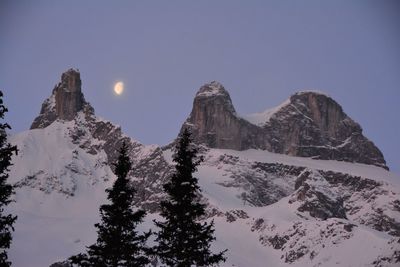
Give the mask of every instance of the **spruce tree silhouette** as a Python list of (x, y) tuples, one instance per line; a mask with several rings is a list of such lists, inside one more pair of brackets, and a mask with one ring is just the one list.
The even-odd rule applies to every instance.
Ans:
[[(5, 206), (6, 206), (12, 202), (11, 197), (13, 193), (13, 187), (7, 183), (8, 176), (8, 169), (11, 165), (11, 158), (13, 153), (17, 153), (17, 147), (12, 145), (7, 142), (7, 135), (6, 130), (12, 128), (6, 123), (0, 123), (0, 266), (5, 267), (11, 266), (11, 262), (8, 259), (7, 249), (9, 249), (12, 240), (12, 236), (11, 232), (14, 231), (13, 225), (17, 218), (17, 217), (10, 214), (5, 214), (4, 210)], [(5, 114), (8, 110), (3, 104), (3, 94), (0, 90), (0, 118), (3, 119)]]
[(201, 163), (202, 158), (197, 156), (198, 152), (197, 148), (192, 144), (191, 135), (189, 131), (185, 129), (178, 138), (173, 159), (176, 164), (174, 173), (169, 182), (164, 185), (164, 189), (169, 197), (166, 201), (161, 202), (161, 215), (166, 221), (154, 221), (159, 230), (156, 234), (156, 241), (157, 243), (153, 249), (156, 254), (161, 261), (168, 266), (180, 267), (201, 266), (213, 266), (225, 260), (224, 255), (225, 251), (214, 254), (210, 249), (211, 243), (216, 239), (213, 235), (214, 231), (214, 223), (201, 222), (200, 220), (205, 214), (205, 204), (201, 203), (199, 193), (201, 192), (197, 178), (193, 177), (193, 173), (197, 170), (197, 166)]
[(145, 211), (141, 209), (134, 211), (133, 202), (135, 191), (129, 182), (127, 176), (131, 168), (132, 163), (127, 154), (127, 146), (124, 142), (119, 151), (119, 156), (115, 168), (115, 172), (117, 179), (112, 188), (106, 190), (110, 204), (105, 204), (100, 207), (101, 223), (95, 224), (98, 235), (96, 243), (88, 247), (86, 254), (79, 254), (70, 258), (70, 262), (75, 265), (81, 266), (104, 267), (139, 267), (144, 266), (150, 262), (148, 255), (150, 250), (146, 245), (146, 241), (151, 234), (149, 231), (140, 235), (136, 229), (137, 225), (142, 222), (145, 215)]

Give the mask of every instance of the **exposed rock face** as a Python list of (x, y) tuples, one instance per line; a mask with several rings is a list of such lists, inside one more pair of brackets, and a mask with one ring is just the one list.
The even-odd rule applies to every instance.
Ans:
[[(271, 246), (278, 251), (276, 252), (281, 254), (281, 259), (288, 263), (294, 263), (299, 260), (308, 258), (312, 260), (318, 261), (318, 255), (324, 253), (324, 250), (329, 249), (330, 245), (338, 245), (353, 237), (355, 232), (359, 231), (357, 226), (343, 219), (333, 218), (313, 221), (306, 220), (302, 221), (297, 221), (292, 224), (287, 226), (271, 224), (262, 219), (257, 219), (254, 224), (252, 229), (261, 232), (260, 241), (262, 244)], [(312, 266), (324, 266), (323, 262)]]
[(400, 237), (400, 202), (398, 199), (399, 192), (387, 184), (364, 178), (341, 173), (337, 173), (328, 171), (318, 171), (330, 185), (332, 190), (339, 191), (344, 202), (344, 206), (348, 218), (353, 221), (366, 225), (379, 231), (386, 232), (391, 235)]
[(362, 134), (362, 129), (359, 124), (355, 122), (343, 112), (342, 107), (335, 101), (331, 98), (323, 94), (315, 92), (303, 92), (297, 93), (290, 97), (290, 102), (286, 105), (282, 106), (277, 112), (272, 115), (270, 119), (263, 127), (267, 136), (269, 136), (273, 152), (281, 153), (296, 156), (311, 157), (319, 159), (329, 159), (370, 164), (386, 168), (386, 163), (382, 154), (378, 148)]
[[(53, 90), (52, 95), (44, 101), (40, 114), (32, 124), (31, 129), (46, 128), (56, 121), (72, 121), (65, 125), (67, 133), (73, 144), (77, 145), (91, 155), (101, 154), (103, 150), (106, 155), (106, 162), (97, 165), (107, 164), (113, 169), (118, 156), (118, 150), (124, 141), (127, 145), (129, 154), (133, 162), (133, 167), (129, 175), (137, 190), (134, 201), (148, 210), (153, 211), (157, 209), (161, 198), (163, 194), (162, 185), (169, 176), (172, 168), (165, 160), (161, 148), (156, 146), (146, 146), (123, 134), (121, 128), (108, 121), (96, 117), (94, 110), (85, 99), (81, 89), (80, 73), (74, 69), (70, 69), (62, 74), (61, 81)], [(73, 175), (70, 182), (66, 185), (58, 177), (49, 175), (46, 170), (42, 170), (24, 178), (15, 185), (21, 187), (26, 186), (38, 188), (44, 192), (56, 191), (73, 197), (76, 190), (76, 182)], [(82, 170), (76, 170), (76, 164), (72, 163), (66, 166), (67, 170), (73, 164), (73, 174), (81, 174)]]
[(81, 90), (81, 84), (80, 73), (76, 70), (70, 69), (62, 74), (60, 83), (56, 85), (50, 97), (43, 103), (40, 114), (34, 121), (31, 126), (31, 129), (41, 128), (45, 128), (57, 119), (70, 121), (70, 120), (74, 119), (78, 112), (84, 110), (86, 113), (93, 114), (93, 108), (85, 100)]
[(243, 205), (259, 207), (267, 206), (276, 202), (294, 192), (294, 182), (299, 174), (304, 170), (304, 167), (289, 166), (277, 163), (275, 164), (249, 161), (241, 158), (228, 155), (213, 155), (213, 153), (205, 152), (206, 159), (202, 166), (217, 166), (218, 171), (223, 172), (225, 177), (230, 177), (225, 180), (216, 182), (217, 185), (239, 191), (237, 197), (242, 200)]
[(192, 112), (182, 128), (186, 127), (190, 128), (197, 143), (203, 143), (212, 148), (225, 148), (229, 149), (242, 150), (250, 148), (267, 148), (268, 144), (263, 137), (262, 132), (260, 128), (237, 116), (229, 94), (220, 83), (214, 81), (210, 83), (203, 85), (198, 92), (194, 100)]
[(78, 145), (89, 153), (95, 155), (104, 151), (107, 157), (107, 164), (113, 168), (118, 156), (118, 150), (124, 141), (128, 147), (128, 153), (132, 161), (132, 169), (128, 175), (137, 191), (134, 202), (139, 204), (148, 211), (154, 211), (158, 209), (160, 200), (163, 198), (163, 190), (162, 186), (170, 175), (172, 168), (165, 160), (161, 148), (157, 146), (146, 146), (131, 138), (123, 134), (121, 128), (107, 121), (101, 120), (94, 116), (78, 116), (74, 119), (74, 123), (73, 127), (69, 133), (74, 143)]
[(324, 220), (331, 218), (340, 218), (347, 219), (344, 206), (343, 205), (343, 199), (341, 198), (336, 190), (332, 189), (330, 185), (321, 174), (317, 171), (304, 170), (299, 176), (295, 184), (296, 191), (289, 201), (289, 203), (295, 203), (296, 201), (300, 202), (297, 210), (300, 212), (308, 212), (310, 216)]
[(342, 111), (342, 107), (330, 97), (324, 94), (316, 92), (301, 92), (295, 94), (278, 109), (271, 112), (264, 112), (268, 115), (262, 123), (251, 123), (237, 115), (228, 92), (224, 88), (220, 83), (214, 81), (201, 87), (194, 100), (192, 112), (182, 127), (191, 129), (196, 142), (204, 144), (212, 148), (221, 148), (239, 150), (254, 148), (266, 150), (277, 153), (320, 159), (330, 159), (376, 165), (387, 169), (386, 163), (382, 154), (378, 148), (362, 134), (362, 128)]

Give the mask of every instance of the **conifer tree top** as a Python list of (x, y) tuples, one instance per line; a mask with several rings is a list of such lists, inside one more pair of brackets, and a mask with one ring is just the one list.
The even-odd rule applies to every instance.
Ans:
[(98, 235), (96, 243), (88, 247), (87, 253), (71, 257), (71, 262), (80, 266), (107, 267), (129, 267), (133, 266), (138, 267), (144, 266), (149, 263), (149, 250), (145, 244), (151, 232), (140, 234), (136, 229), (137, 225), (143, 221), (145, 214), (144, 210), (135, 210), (133, 202), (135, 191), (128, 178), (128, 174), (131, 169), (132, 164), (127, 152), (127, 146), (124, 142), (119, 151), (118, 161), (114, 165), (117, 178), (112, 187), (106, 190), (110, 204), (105, 204), (100, 207), (101, 222), (95, 225)]
[(214, 254), (210, 249), (211, 243), (215, 240), (214, 233), (214, 224), (201, 221), (205, 214), (206, 205), (201, 202), (200, 187), (198, 184), (198, 180), (193, 174), (202, 160), (198, 155), (198, 151), (192, 142), (190, 132), (184, 128), (177, 141), (173, 158), (174, 162), (176, 162), (175, 171), (172, 175), (170, 181), (163, 186), (169, 198), (161, 203), (161, 215), (166, 220), (163, 222), (155, 222), (156, 226), (161, 230), (156, 234), (156, 242), (155, 251), (160, 260), (168, 266), (190, 267), (191, 266), (209, 266), (216, 265), (220, 262), (225, 260), (223, 255), (225, 251)]

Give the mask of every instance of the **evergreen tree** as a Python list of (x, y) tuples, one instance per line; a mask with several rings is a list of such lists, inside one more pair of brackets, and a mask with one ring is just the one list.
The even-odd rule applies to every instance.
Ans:
[[(12, 128), (6, 123), (0, 123), (0, 266), (5, 267), (11, 266), (11, 262), (8, 260), (7, 249), (9, 249), (12, 239), (11, 231), (14, 231), (13, 225), (17, 218), (17, 217), (10, 214), (4, 214), (4, 210), (7, 205), (12, 201), (10, 198), (13, 193), (13, 187), (7, 183), (8, 176), (8, 168), (11, 164), (11, 158), (13, 153), (17, 153), (17, 146), (11, 146), (7, 141), (7, 137), (6, 130)], [(8, 110), (3, 104), (3, 94), (0, 90), (0, 118), (4, 120), (4, 115)]]
[(156, 226), (160, 229), (156, 236), (156, 241), (159, 243), (154, 247), (154, 251), (163, 263), (169, 266), (180, 267), (201, 266), (211, 266), (218, 265), (221, 261), (225, 261), (224, 255), (225, 251), (214, 254), (210, 251), (211, 242), (215, 240), (214, 233), (214, 223), (200, 222), (199, 219), (205, 215), (205, 204), (200, 202), (200, 189), (197, 178), (193, 177), (193, 173), (197, 170), (197, 166), (201, 163), (202, 158), (197, 156), (198, 150), (192, 143), (190, 132), (186, 128), (179, 137), (174, 153), (173, 160), (176, 164), (175, 169), (170, 181), (164, 185), (164, 189), (169, 196), (168, 200), (161, 202), (161, 216), (166, 220), (162, 221), (155, 221)]
[(145, 215), (145, 211), (140, 209), (135, 211), (133, 205), (133, 199), (135, 192), (134, 188), (131, 186), (127, 177), (128, 173), (131, 169), (131, 162), (127, 154), (127, 145), (124, 143), (119, 151), (118, 161), (115, 165), (115, 172), (117, 179), (112, 188), (106, 190), (110, 204), (105, 204), (100, 207), (101, 223), (95, 224), (98, 235), (97, 242), (89, 247), (86, 254), (80, 254), (70, 258), (71, 263), (80, 266), (107, 267), (119, 267), (123, 266), (138, 267), (146, 265), (149, 261), (147, 255), (149, 251), (145, 244), (151, 233), (149, 232), (139, 234), (136, 229), (137, 225), (142, 222)]

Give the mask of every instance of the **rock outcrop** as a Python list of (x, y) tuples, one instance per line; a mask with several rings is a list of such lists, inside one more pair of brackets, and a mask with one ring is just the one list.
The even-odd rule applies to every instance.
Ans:
[(197, 93), (193, 103), (193, 108), (189, 117), (182, 127), (184, 128), (188, 127), (192, 132), (195, 139), (198, 143), (202, 143), (212, 148), (225, 148), (229, 149), (242, 150), (250, 148), (267, 148), (268, 143), (264, 139), (260, 128), (237, 116), (236, 112), (234, 108), (229, 94), (220, 83), (214, 81), (210, 83), (203, 85)]
[[(146, 146), (127, 136), (123, 133), (120, 127), (108, 121), (98, 118), (90, 104), (86, 101), (82, 92), (80, 74), (77, 70), (70, 69), (61, 75), (61, 82), (55, 86), (50, 97), (43, 102), (40, 114), (32, 124), (31, 129), (43, 129), (51, 128), (52, 124), (59, 122), (61, 127), (65, 129), (66, 134), (73, 144), (84, 150), (91, 155), (97, 155), (104, 152), (106, 156), (106, 164), (113, 168), (118, 156), (118, 150), (125, 141), (128, 147), (128, 152), (133, 162), (133, 167), (129, 175), (134, 185), (138, 187), (135, 202), (140, 204), (148, 210), (155, 211), (158, 207), (162, 190), (161, 184), (168, 178), (172, 168), (165, 160), (161, 148), (157, 146)], [(19, 187), (25, 186), (38, 188), (45, 193), (55, 191), (74, 197), (76, 187), (73, 175), (85, 173), (85, 170), (76, 170), (76, 163), (66, 165), (67, 170), (72, 165), (73, 176), (66, 185), (58, 176), (52, 176), (45, 170), (41, 170), (23, 178), (15, 185)], [(100, 168), (104, 163), (95, 165)], [(66, 120), (69, 124), (63, 124)]]
[(79, 71), (74, 69), (69, 69), (61, 75), (61, 82), (57, 84), (53, 90), (52, 94), (43, 104), (39, 115), (33, 122), (30, 129), (45, 128), (57, 119), (69, 121), (73, 120), (79, 111), (85, 110), (84, 111), (89, 114), (93, 114), (94, 112), (93, 108), (85, 100), (81, 90), (81, 80)]
[(369, 164), (374, 165), (388, 169), (382, 153), (374, 144), (363, 135), (360, 125), (347, 116), (340, 105), (327, 95), (317, 92), (300, 92), (291, 96), (289, 100), (274, 110), (261, 113), (261, 122), (256, 123), (238, 116), (233, 105), (229, 94), (220, 83), (214, 81), (202, 86), (195, 97), (192, 112), (181, 128), (188, 128), (192, 131), (195, 141), (213, 148), (244, 150), (253, 148), (267, 150), (272, 152), (304, 157), (312, 157), (318, 159), (328, 159)]
[(298, 206), (297, 210), (300, 212), (304, 212), (309, 213), (310, 216), (324, 220), (331, 218), (338, 218), (347, 219), (343, 201), (338, 192), (334, 189), (331, 186), (318, 171), (304, 170), (297, 179), (295, 185), (296, 192), (292, 196), (289, 201), (290, 204), (296, 203)]
[(363, 135), (361, 126), (345, 114), (342, 108), (338, 103), (328, 96), (322, 93), (316, 92), (300, 92), (291, 96), (288, 104), (284, 105), (271, 116), (269, 120), (262, 127), (269, 138), (272, 147), (271, 151), (295, 156), (310, 157), (318, 159), (328, 159), (369, 164), (387, 168), (383, 155), (375, 145)]

